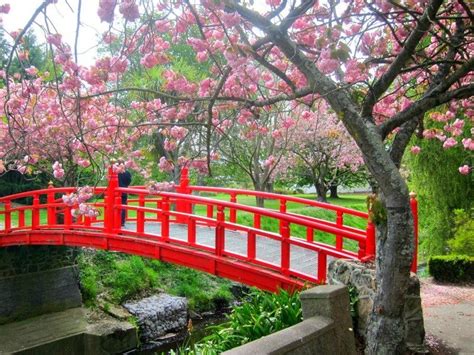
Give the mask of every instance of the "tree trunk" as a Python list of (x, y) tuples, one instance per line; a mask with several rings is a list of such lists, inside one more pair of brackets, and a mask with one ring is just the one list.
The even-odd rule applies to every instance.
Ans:
[[(386, 198), (384, 205), (398, 207), (386, 207), (387, 216), (386, 221), (377, 221), (376, 266), (377, 292), (374, 301), (374, 308), (371, 315), (367, 335), (368, 344), (366, 350), (366, 354), (403, 354), (407, 351), (405, 342), (406, 332), (403, 313), (409, 278), (410, 268), (414, 250), (413, 243), (413, 222), (407, 193), (402, 192), (395, 198)], [(401, 199), (404, 203), (400, 204)]]
[[(259, 183), (254, 181), (254, 190), (257, 191), (264, 192), (265, 186)], [(261, 197), (256, 196), (256, 206), (259, 207), (264, 208), (264, 203), (265, 199)]]
[(256, 206), (259, 207), (264, 208), (264, 203), (265, 199), (261, 197), (258, 197), (257, 195), (256, 200)]
[(339, 198), (337, 190), (338, 189), (338, 185), (331, 185), (330, 188), (330, 198)]
[(322, 202), (327, 202), (326, 194), (327, 190), (325, 185), (324, 187), (324, 184), (314, 183), (315, 188), (317, 193), (317, 201)]

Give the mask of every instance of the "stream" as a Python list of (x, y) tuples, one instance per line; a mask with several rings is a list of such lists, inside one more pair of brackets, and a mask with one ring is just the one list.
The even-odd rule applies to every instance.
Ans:
[(187, 328), (179, 333), (169, 333), (155, 341), (143, 344), (138, 348), (125, 353), (125, 355), (165, 355), (169, 354), (171, 350), (177, 351), (181, 347), (191, 346), (210, 334), (210, 332), (207, 328), (214, 325), (218, 325), (226, 321), (226, 313), (222, 312), (208, 316), (202, 319), (192, 320), (191, 332)]

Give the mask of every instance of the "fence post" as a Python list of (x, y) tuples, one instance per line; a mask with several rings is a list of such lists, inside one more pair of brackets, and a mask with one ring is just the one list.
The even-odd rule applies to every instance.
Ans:
[[(178, 193), (185, 194), (189, 193), (188, 185), (189, 187), (189, 180), (188, 169), (186, 166), (181, 169), (180, 183), (176, 190)], [(176, 211), (182, 213), (190, 213), (190, 203), (179, 198), (176, 202)], [(178, 214), (176, 218), (178, 223), (185, 223), (187, 218)]]
[(47, 197), (47, 205), (48, 203), (47, 212), (47, 217), (48, 225), (52, 225), (56, 224), (56, 208), (51, 205), (55, 203), (55, 193), (50, 190), (54, 188), (53, 182), (49, 180), (48, 186), (49, 192), (48, 190)]
[(413, 217), (414, 231), (414, 252), (412, 264), (411, 269), (412, 272), (416, 273), (417, 271), (417, 264), (418, 242), (418, 203), (416, 197), (416, 193), (414, 192), (410, 192), (410, 204), (412, 212)]
[(106, 190), (106, 194), (105, 198), (106, 198), (104, 218), (104, 228), (107, 233), (112, 233), (115, 226), (114, 219), (115, 190), (118, 186), (118, 176), (114, 171), (112, 164), (108, 169), (108, 185)]

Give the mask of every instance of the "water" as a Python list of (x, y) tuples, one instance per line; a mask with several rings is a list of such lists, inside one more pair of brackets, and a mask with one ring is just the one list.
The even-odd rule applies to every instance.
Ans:
[(170, 354), (171, 350), (177, 351), (181, 347), (191, 346), (198, 342), (203, 338), (210, 334), (210, 332), (207, 328), (214, 325), (218, 325), (226, 321), (225, 313), (218, 313), (201, 320), (195, 320), (188, 324), (188, 328), (179, 333), (166, 335), (162, 338), (153, 342), (143, 344), (138, 348), (125, 353), (125, 355), (165, 355)]

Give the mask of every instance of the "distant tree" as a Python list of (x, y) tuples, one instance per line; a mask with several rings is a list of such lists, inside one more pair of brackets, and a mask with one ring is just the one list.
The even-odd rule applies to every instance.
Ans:
[(359, 149), (342, 124), (337, 118), (334, 113), (330, 111), (323, 102), (313, 111), (299, 111), (293, 112), (293, 116), (297, 117), (288, 134), (289, 139), (286, 149), (286, 153), (283, 157), (278, 172), (280, 176), (285, 177), (293, 176), (300, 185), (311, 184), (315, 187), (318, 201), (326, 202), (327, 192), (333, 187), (355, 179), (363, 164), (363, 160)]

